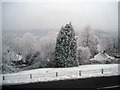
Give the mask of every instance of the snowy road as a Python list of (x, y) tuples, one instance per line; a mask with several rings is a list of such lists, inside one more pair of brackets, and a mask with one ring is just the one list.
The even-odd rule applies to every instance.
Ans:
[(85, 78), (96, 77), (111, 76), (115, 76), (120, 75), (119, 71), (118, 73), (118, 68), (120, 64), (99, 64), (95, 65), (82, 65), (78, 67), (66, 68), (44, 68), (32, 70), (24, 71), (16, 73), (8, 74), (4, 74), (2, 75), (3, 79), (3, 82), (2, 80), (3, 85), (6, 85), (11, 84), (9, 85), (18, 84), (24, 84), (28, 83), (43, 82), (53, 81), (62, 80), (76, 79)]

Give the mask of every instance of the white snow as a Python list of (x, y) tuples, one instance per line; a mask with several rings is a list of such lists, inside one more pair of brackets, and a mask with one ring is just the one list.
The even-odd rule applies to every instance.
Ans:
[(116, 58), (113, 57), (108, 55), (108, 54), (102, 52), (98, 53), (98, 54), (94, 56), (95, 57), (89, 60), (103, 61), (114, 59)]
[(20, 61), (22, 58), (22, 56), (14, 53), (15, 52), (9, 52), (8, 54), (8, 58), (11, 58), (11, 61)]
[(105, 55), (106, 55), (108, 59), (116, 59), (114, 57), (110, 56), (109, 55), (105, 53)]
[[(42, 82), (54, 81), (59, 80), (74, 79), (86, 78), (95, 77), (110, 76), (120, 75), (120, 73), (118, 73), (118, 65), (120, 65), (120, 64), (98, 64), (94, 65), (82, 65), (78, 67), (66, 68), (44, 68), (32, 70), (17, 72), (19, 73), (6, 74), (0, 75), (5, 77), (5, 80), (2, 81), (3, 85), (8, 84), (22, 84), (27, 83)], [(57, 76), (56, 77), (56, 72), (59, 75)], [(30, 78), (30, 73), (32, 76), (32, 78)], [(103, 75), (102, 72), (102, 68), (103, 70)]]

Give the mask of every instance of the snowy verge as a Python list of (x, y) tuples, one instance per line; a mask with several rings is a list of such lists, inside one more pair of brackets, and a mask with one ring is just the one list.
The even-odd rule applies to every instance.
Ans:
[(118, 73), (118, 68), (120, 64), (97, 64), (95, 65), (82, 65), (78, 67), (66, 68), (44, 68), (32, 70), (17, 72), (19, 73), (5, 74), (1, 75), (2, 79), (3, 79), (2, 81), (3, 85), (7, 85), (24, 84), (28, 83), (43, 82), (54, 81), (61, 80), (65, 80), (76, 79), (85, 78), (98, 77), (111, 76), (115, 76), (120, 75), (119, 71)]

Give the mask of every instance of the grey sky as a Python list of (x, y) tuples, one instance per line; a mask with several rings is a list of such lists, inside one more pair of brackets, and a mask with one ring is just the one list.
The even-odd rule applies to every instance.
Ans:
[(75, 30), (80, 30), (86, 26), (86, 25), (90, 25), (95, 29), (101, 29), (106, 31), (117, 30), (118, 26), (118, 6), (117, 2), (63, 2), (65, 3), (59, 2), (36, 2), (32, 3), (28, 2), (20, 2), (16, 3), (8, 2), (4, 2), (2, 8), (2, 13), (3, 19), (2, 17), (3, 26), (3, 30), (58, 30), (56, 31), (60, 30), (61, 26), (62, 26), (71, 21), (73, 25)]

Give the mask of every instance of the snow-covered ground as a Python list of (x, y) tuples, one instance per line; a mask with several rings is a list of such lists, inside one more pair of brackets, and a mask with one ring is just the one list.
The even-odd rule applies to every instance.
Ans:
[[(54, 81), (59, 80), (74, 79), (85, 78), (96, 77), (109, 76), (113, 76), (120, 75), (119, 71), (118, 73), (118, 68), (120, 64), (97, 64), (95, 65), (82, 65), (78, 67), (66, 68), (44, 68), (31, 70), (18, 72), (18, 73), (7, 74), (3, 74), (2, 77), (4, 76), (4, 80), (2, 81), (3, 85), (10, 84), (21, 84), (28, 83), (41, 82)], [(103, 68), (103, 72), (102, 74), (102, 70)]]

